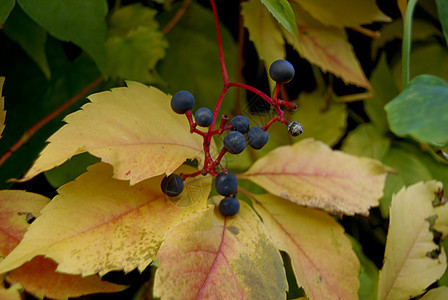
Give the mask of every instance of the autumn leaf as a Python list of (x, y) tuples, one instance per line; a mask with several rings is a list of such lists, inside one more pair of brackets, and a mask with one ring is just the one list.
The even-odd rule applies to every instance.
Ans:
[(17, 190), (0, 190), (0, 257), (5, 257), (13, 250), (22, 239), (29, 225), (27, 221), (27, 217), (30, 218), (39, 216), (41, 210), (51, 201), (47, 198), (38, 194)]
[(4, 109), (4, 97), (2, 96), (2, 92), (5, 79), (5, 77), (0, 77), (0, 138), (2, 137), (2, 133), (5, 127), (4, 122), (5, 124), (6, 112)]
[[(29, 293), (41, 298), (47, 297), (60, 299), (64, 298), (73, 297), (94, 293), (116, 292), (122, 290), (126, 287), (118, 285), (101, 280), (100, 276), (95, 275), (84, 277), (54, 272), (58, 264), (49, 259), (41, 257), (36, 257), (22, 266), (9, 272), (5, 278), (5, 280), (11, 283), (18, 283)], [(41, 195), (18, 190), (2, 190), (0, 193), (0, 256), (3, 257), (9, 254), (19, 243), (22, 239), (29, 226), (29, 221), (39, 216), (42, 208), (49, 203), (49, 199)], [(0, 290), (0, 299), (8, 299), (5, 294), (12, 295), (18, 295), (14, 290), (18, 287), (14, 284), (9, 290), (5, 291)]]
[(67, 124), (49, 138), (49, 145), (41, 152), (40, 156), (22, 180), (27, 180), (42, 172), (50, 169), (61, 164), (74, 155), (84, 152), (88, 152), (93, 155), (114, 166), (114, 177), (118, 179), (129, 180), (131, 185), (148, 178), (166, 173), (170, 174), (176, 169), (188, 158), (200, 158), (202, 150), (202, 138), (198, 135), (190, 135), (188, 123), (185, 117), (174, 113), (170, 107), (170, 96), (153, 87), (149, 87), (136, 82), (127, 82), (128, 87), (121, 87), (89, 96), (91, 102), (83, 106), (81, 110), (69, 115), (64, 119)]
[(329, 103), (323, 93), (317, 91), (312, 93), (299, 95), (299, 105), (300, 109), (292, 116), (293, 120), (299, 121), (303, 126), (305, 130), (298, 138), (300, 139), (313, 138), (332, 146), (337, 143), (344, 134), (347, 126), (347, 118), (348, 114), (346, 105), (343, 103)]
[[(5, 288), (4, 286), (0, 285), (0, 299), (5, 300), (22, 300), (20, 289), (21, 288), (19, 284), (13, 284), (15, 285), (8, 287), (10, 288)], [(0, 275), (0, 280), (3, 282), (4, 279), (1, 277), (4, 277)]]
[[(210, 189), (210, 177), (204, 177), (187, 180), (183, 192), (178, 199), (169, 199), (161, 190), (160, 185), (163, 175), (143, 181), (133, 186), (129, 186), (129, 181), (112, 179), (112, 167), (104, 163), (98, 163), (88, 168), (88, 172), (58, 189), (59, 194), (41, 211), (42, 215), (33, 222), (22, 241), (0, 264), (0, 273), (14, 269), (37, 255), (43, 255), (54, 260), (58, 263), (57, 271), (72, 274), (81, 274), (85, 276), (98, 273), (102, 275), (113, 270), (122, 270), (128, 272), (136, 268), (142, 271), (149, 265), (155, 256), (161, 243), (164, 232), (184, 218), (204, 208)], [(194, 168), (184, 167), (179, 170), (188, 173)]]
[(388, 22), (392, 19), (382, 13), (377, 6), (375, 0), (342, 0), (338, 1), (326, 0), (294, 0), (292, 1), (298, 4), (314, 18), (323, 24), (329, 26), (333, 26), (341, 28), (348, 27), (356, 28), (363, 24), (369, 24), (375, 22)]
[(448, 287), (446, 286), (442, 286), (432, 289), (425, 294), (420, 300), (433, 300), (448, 299)]
[[(311, 16), (296, 3), (290, 3), (294, 10), (295, 16), (299, 31), (300, 43), (295, 46), (296, 50), (306, 59), (312, 63), (318, 66), (325, 72), (330, 72), (341, 78), (346, 84), (354, 84), (371, 90), (371, 86), (364, 73), (354, 53), (352, 46), (348, 41), (344, 29), (322, 24)], [(284, 35), (290, 44), (294, 45), (293, 41), (289, 35)]]
[(276, 246), (280, 249), (287, 252), (291, 258), (291, 262), (298, 284), (302, 286), (310, 299), (357, 299), (359, 284), (358, 276), (360, 269), (360, 265), (349, 240), (344, 234), (344, 228), (324, 212), (309, 208), (299, 206), (286, 200), (267, 194), (262, 195), (252, 195), (255, 209), (262, 219)]
[(79, 297), (83, 295), (98, 293), (110, 293), (122, 291), (126, 286), (119, 285), (104, 281), (97, 275), (92, 275), (85, 277), (78, 275), (73, 275), (56, 272), (57, 267), (57, 263), (49, 259), (42, 256), (37, 256), (30, 261), (25, 263), (20, 267), (11, 271), (8, 275), (8, 282), (19, 282), (24, 289), (35, 296), (41, 298), (66, 299), (70, 297)]
[(287, 282), (282, 260), (278, 250), (273, 244), (261, 221), (247, 204), (241, 201), (241, 210), (233, 217), (222, 217), (218, 210), (211, 207), (183, 221), (166, 233), (164, 240), (157, 257), (158, 268), (155, 274), (154, 291), (155, 295), (164, 299), (265, 299), (286, 299)]
[(275, 61), (279, 59), (284, 59), (286, 56), (286, 51), (284, 46), (285, 42), (277, 24), (274, 21), (271, 15), (264, 5), (258, 0), (250, 0), (241, 4), (242, 8), (241, 12), (244, 21), (244, 25), (248, 30), (249, 34), (249, 38), (254, 44), (260, 59), (264, 61), (266, 70), (269, 70), (270, 65)]
[(352, 156), (338, 151), (334, 151), (321, 142), (317, 142), (311, 139), (307, 139), (290, 146), (279, 147), (254, 163), (250, 169), (238, 177), (248, 179), (261, 186), (269, 192), (298, 204), (311, 207), (323, 209), (331, 213), (352, 215), (356, 213), (367, 214), (370, 207), (378, 205), (378, 200), (382, 195), (382, 191), (386, 175), (390, 170), (379, 162), (372, 159)]
[(427, 287), (442, 276), (447, 266), (445, 251), (433, 242), (434, 236), (430, 229), (431, 228), (430, 219), (434, 219), (437, 225), (437, 218), (435, 218), (433, 203), (436, 193), (442, 189), (442, 183), (433, 180), (425, 183), (419, 182), (407, 188), (403, 187), (393, 199), (390, 214), (390, 220), (385, 252), (385, 261), (379, 277), (378, 299), (408, 299), (422, 294)]

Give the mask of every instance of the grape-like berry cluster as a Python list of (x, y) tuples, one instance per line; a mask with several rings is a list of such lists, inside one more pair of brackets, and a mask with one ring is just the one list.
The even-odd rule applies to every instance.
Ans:
[[(296, 111), (298, 105), (277, 98), (281, 85), (292, 80), (295, 72), (292, 64), (285, 60), (277, 60), (270, 66), (269, 73), (272, 79), (276, 81), (276, 86), (272, 97), (269, 97), (260, 91), (250, 86), (244, 84), (227, 82), (227, 87), (223, 91), (213, 113), (209, 108), (203, 107), (197, 109), (193, 117), (192, 110), (195, 103), (194, 97), (190, 92), (182, 90), (174, 94), (171, 100), (171, 107), (177, 114), (186, 114), (190, 127), (190, 132), (201, 135), (204, 139), (204, 149), (205, 157), (203, 169), (193, 174), (171, 174), (163, 179), (161, 185), (162, 190), (167, 196), (174, 197), (180, 195), (184, 186), (183, 182), (186, 178), (210, 174), (215, 177), (215, 190), (224, 197), (219, 204), (219, 210), (223, 216), (233, 216), (239, 211), (240, 205), (236, 198), (238, 183), (236, 176), (224, 168), (220, 164), (222, 157), (228, 152), (232, 154), (239, 154), (245, 149), (247, 144), (254, 149), (260, 149), (266, 145), (269, 139), (268, 128), (276, 121), (286, 124), (289, 135), (298, 136), (303, 132), (303, 126), (297, 121), (290, 122), (284, 119), (284, 112), (281, 107), (287, 107)], [(222, 115), (219, 127), (215, 130), (215, 124), (220, 105), (227, 88), (232, 86), (244, 88), (257, 94), (270, 103), (276, 113), (274, 117), (263, 126), (256, 126), (250, 127), (250, 122), (245, 116), (239, 115), (229, 120), (228, 115)], [(225, 131), (223, 146), (217, 158), (213, 159), (210, 154), (210, 143), (213, 135), (222, 135)], [(197, 126), (206, 127), (207, 131), (198, 130)], [(216, 173), (218, 168), (220, 172)]]

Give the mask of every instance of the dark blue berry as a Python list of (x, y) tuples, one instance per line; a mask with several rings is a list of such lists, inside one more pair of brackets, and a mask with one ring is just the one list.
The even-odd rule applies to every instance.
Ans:
[(248, 132), (250, 124), (249, 125), (249, 121), (245, 116), (239, 115), (235, 117), (229, 122), (233, 125), (233, 131), (238, 131), (244, 134), (244, 133)]
[(183, 114), (188, 111), (192, 109), (195, 103), (195, 101), (194, 97), (190, 92), (183, 90), (174, 94), (171, 100), (171, 107), (175, 112), (179, 114)]
[(270, 75), (273, 80), (279, 83), (287, 83), (291, 81), (295, 74), (294, 68), (292, 64), (285, 60), (278, 60), (274, 62), (273, 62), (270, 67), (269, 72)]
[(223, 143), (225, 148), (229, 153), (236, 154), (240, 153), (245, 149), (246, 145), (246, 141), (244, 136), (241, 132), (237, 131), (230, 131), (224, 138)]
[(233, 173), (229, 172), (225, 173), (221, 172), (216, 176), (215, 181), (215, 185), (216, 191), (220, 194), (224, 196), (228, 196), (235, 193), (237, 189), (238, 185), (238, 182), (236, 177)]
[(161, 183), (161, 188), (164, 194), (171, 197), (178, 196), (183, 191), (184, 185), (182, 178), (179, 175), (175, 174), (168, 175), (170, 176), (164, 178)]
[(269, 136), (267, 132), (263, 130), (260, 126), (254, 126), (248, 131), (247, 136), (247, 140), (250, 146), (255, 149), (260, 149), (268, 142)]
[(239, 202), (236, 198), (231, 197), (227, 197), (223, 199), (222, 199), (219, 204), (219, 209), (222, 215), (227, 216), (232, 216), (239, 212), (240, 207), (240, 203)]
[(205, 107), (200, 107), (196, 112), (194, 116), (196, 122), (199, 126), (206, 127), (210, 126), (213, 120), (213, 114), (211, 110)]

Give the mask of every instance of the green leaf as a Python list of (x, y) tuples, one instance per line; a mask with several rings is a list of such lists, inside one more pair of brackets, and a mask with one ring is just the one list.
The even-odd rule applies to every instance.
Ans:
[(295, 19), (294, 13), (292, 8), (287, 0), (260, 0), (268, 9), (271, 13), (285, 29), (299, 41), (299, 34), (297, 25)]
[(373, 97), (364, 101), (365, 110), (372, 123), (383, 133), (389, 130), (389, 126), (387, 121), (387, 117), (384, 106), (399, 93), (398, 89), (394, 83), (390, 69), (386, 61), (386, 56), (382, 55), (376, 67), (372, 73), (370, 80), (374, 91)]
[(409, 85), (394, 99), (384, 107), (388, 115), (388, 120), (392, 131), (399, 136), (404, 136), (409, 135), (418, 140), (424, 142), (437, 144), (438, 143), (444, 144), (448, 142), (448, 113), (448, 83), (440, 78), (430, 75), (420, 75), (409, 82)]
[(304, 129), (303, 133), (295, 140), (302, 140), (308, 138), (313, 138), (323, 142), (331, 146), (335, 145), (344, 134), (347, 126), (347, 112), (346, 105), (342, 103), (329, 103), (326, 98), (322, 93), (316, 92), (309, 94), (302, 94), (299, 99), (299, 110), (293, 114), (292, 119), (298, 121), (303, 124)]
[(386, 218), (389, 214), (389, 209), (392, 199), (392, 195), (398, 192), (403, 186), (407, 186), (415, 183), (419, 181), (426, 181), (434, 178), (430, 171), (427, 168), (426, 164), (420, 159), (424, 154), (419, 151), (413, 151), (413, 146), (404, 147), (404, 145), (394, 145), (389, 151), (383, 159), (383, 163), (393, 168), (397, 173), (393, 173), (388, 176), (384, 188), (384, 193), (383, 198), (380, 199), (380, 207), (382, 215)]
[[(214, 19), (212, 12), (193, 2), (180, 21), (166, 36), (170, 46), (167, 51), (166, 57), (158, 65), (158, 70), (168, 85), (162, 89), (173, 94), (180, 90), (189, 90), (195, 97), (197, 109), (202, 106), (210, 107), (215, 104), (220, 95), (223, 82), (220, 65)], [(221, 23), (221, 35), (224, 55), (228, 73), (231, 81), (235, 81), (237, 49), (234, 39), (228, 30)], [(228, 113), (233, 107), (235, 96), (235, 89), (231, 89), (226, 93), (220, 113)], [(166, 23), (173, 15), (165, 13), (160, 16), (161, 23)]]
[(439, 17), (440, 23), (441, 23), (446, 42), (448, 43), (448, 2), (445, 0), (436, 0), (437, 9)]
[(157, 62), (165, 56), (165, 50), (169, 46), (163, 35), (158, 29), (158, 24), (154, 18), (157, 12), (140, 4), (134, 4), (128, 5), (114, 12), (110, 19), (110, 27), (109, 36), (106, 43), (107, 56), (109, 71), (112, 76), (124, 79), (135, 80), (148, 83), (156, 80), (157, 76), (153, 74)]
[(366, 300), (377, 300), (378, 277), (379, 273), (378, 269), (374, 263), (368, 258), (367, 258), (363, 252), (361, 244), (354, 238), (348, 235), (347, 235), (352, 244), (353, 249), (357, 256), (359, 260), (361, 265), (361, 269), (358, 277), (360, 282), (360, 288), (358, 292), (359, 299)]
[(103, 75), (107, 75), (107, 69), (105, 51), (106, 28), (105, 17), (108, 9), (106, 0), (93, 0), (89, 1), (67, 0), (57, 0), (53, 1), (39, 0), (17, 0), (24, 11), (35, 21), (45, 29), (52, 35), (60, 40), (73, 42), (87, 52), (95, 62)]
[(3, 0), (2, 6), (1, 4), (0, 7), (0, 23), (5, 23), (8, 17), (15, 5), (15, 0)]
[(37, 64), (41, 69), (47, 78), (50, 78), (50, 70), (45, 51), (45, 47), (47, 36), (46, 31), (27, 16), (19, 6), (16, 6), (11, 13), (8, 19), (8, 25), (4, 30), (5, 34), (12, 40), (18, 42), (23, 49)]
[(54, 187), (57, 188), (69, 182), (74, 180), (86, 171), (88, 166), (89, 166), (100, 161), (100, 159), (88, 153), (82, 153), (75, 156), (70, 159), (63, 164), (55, 168), (45, 172), (45, 176), (50, 184)]
[[(423, 45), (415, 45), (412, 49), (410, 57), (410, 79), (422, 74), (427, 74), (437, 76), (448, 82), (448, 69), (445, 67), (448, 63), (448, 49), (444, 46), (438, 43), (430, 43)], [(392, 73), (396, 85), (402, 89), (401, 76), (401, 60), (398, 60), (392, 67)]]
[(365, 156), (376, 159), (381, 160), (385, 155), (388, 151), (391, 143), (390, 139), (384, 136), (380, 133), (376, 127), (369, 123), (364, 123), (366, 124), (361, 124), (349, 133), (343, 144), (342, 150), (347, 153), (359, 156)]
[[(18, 44), (13, 42), (3, 35), (0, 39), (4, 59), (0, 61), (0, 68), (7, 79), (5, 82), (4, 91), (8, 91), (6, 102), (8, 113), (7, 125), (0, 143), (0, 153), (5, 153), (23, 135), (25, 131), (76, 94), (100, 75), (96, 66), (86, 55), (82, 55), (74, 61), (68, 61), (59, 42), (49, 35), (47, 42), (47, 55), (53, 77), (48, 80), (34, 62), (22, 50)], [(80, 101), (62, 114), (51, 121), (35, 133), (29, 141), (12, 155), (0, 168), (0, 188), (6, 188), (12, 184), (5, 181), (11, 178), (20, 178), (45, 145), (45, 142), (50, 135), (63, 124), (61, 120), (65, 115), (79, 108), (85, 101), (81, 98)], [(97, 88), (106, 89), (107, 85), (102, 85)]]

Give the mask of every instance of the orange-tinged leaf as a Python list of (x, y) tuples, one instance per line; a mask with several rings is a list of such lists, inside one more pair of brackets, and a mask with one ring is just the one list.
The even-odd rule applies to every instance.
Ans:
[(84, 277), (77, 275), (73, 275), (56, 272), (57, 264), (53, 261), (47, 258), (41, 256), (37, 256), (17, 269), (11, 271), (8, 276), (8, 281), (13, 282), (19, 282), (27, 292), (32, 294), (39, 298), (66, 299), (70, 297), (77, 297), (88, 294), (97, 293), (107, 293), (122, 291), (125, 287), (102, 280), (99, 276), (95, 275)]
[[(5, 300), (20, 300), (22, 299), (20, 291), (20, 285), (18, 284), (14, 284), (14, 285), (8, 288), (6, 288), (2, 285), (0, 285), (0, 299)], [(0, 281), (1, 279), (3, 283), (3, 279), (2, 276), (0, 276)]]
[(0, 77), (0, 138), (2, 137), (2, 133), (5, 127), (4, 122), (5, 124), (6, 112), (4, 109), (4, 97), (2, 96), (2, 92), (5, 79), (5, 77)]
[(286, 54), (285, 45), (284, 47), (285, 42), (278, 26), (278, 22), (274, 20), (271, 14), (259, 0), (251, 0), (241, 3), (242, 9), (241, 13), (244, 21), (244, 25), (248, 30), (249, 34), (249, 38), (254, 44), (260, 59), (264, 61), (264, 62), (267, 71), (271, 65), (276, 60), (285, 58)]
[(434, 251), (438, 251), (440, 247), (433, 242), (434, 236), (430, 229), (430, 223), (428, 219), (434, 215), (434, 209), (432, 202), (435, 197), (435, 193), (443, 187), (442, 183), (433, 180), (425, 183), (419, 182), (407, 188), (403, 187), (393, 198), (390, 213), (390, 220), (385, 252), (385, 261), (382, 269), (379, 274), (378, 299), (409, 299), (423, 293), (427, 287), (442, 276), (447, 266), (445, 251), (441, 247), (439, 255), (433, 256)]
[[(44, 255), (59, 263), (57, 271), (66, 273), (88, 275), (98, 273), (102, 275), (113, 270), (123, 270), (127, 273), (137, 267), (141, 271), (147, 267), (155, 256), (161, 243), (164, 232), (184, 218), (205, 207), (211, 184), (210, 176), (186, 180), (184, 190), (178, 200), (182, 205), (177, 205), (162, 193), (160, 186), (163, 175), (143, 181), (133, 186), (129, 186), (129, 181), (112, 179), (112, 166), (100, 162), (88, 168), (88, 172), (58, 189), (59, 194), (41, 211), (42, 215), (33, 222), (21, 243), (0, 263), (0, 273), (14, 269), (37, 255)], [(191, 167), (184, 167), (180, 169), (187, 173), (191, 171)], [(191, 202), (190, 206), (185, 207), (185, 202)]]
[(0, 257), (4, 257), (10, 253), (18, 244), (22, 239), (29, 226), (27, 222), (27, 215), (30, 214), (30, 217), (35, 217), (39, 216), (41, 209), (51, 201), (47, 198), (38, 194), (17, 190), (0, 190)]
[(368, 24), (374, 22), (388, 22), (392, 19), (382, 13), (377, 6), (375, 0), (341, 0), (337, 1), (329, 0), (292, 0), (298, 4), (312, 16), (322, 23), (328, 26), (333, 26), (342, 28), (345, 27), (358, 27), (363, 24)]
[(353, 250), (349, 239), (345, 236), (343, 227), (326, 213), (315, 209), (303, 207), (269, 194), (253, 195), (255, 209), (262, 219), (276, 246), (289, 254), (297, 282), (303, 288), (310, 299), (357, 299), (359, 284), (358, 276), (360, 269), (360, 264)]
[(66, 125), (49, 138), (49, 145), (44, 149), (35, 163), (22, 180), (28, 180), (39, 173), (50, 169), (61, 164), (72, 156), (86, 151), (100, 158), (104, 161), (114, 166), (114, 177), (118, 179), (129, 180), (131, 185), (148, 178), (166, 173), (170, 174), (176, 169), (188, 158), (199, 158), (202, 151), (202, 138), (198, 135), (190, 135), (188, 122), (184, 116), (174, 113), (170, 107), (171, 97), (154, 87), (149, 87), (136, 82), (127, 82), (128, 87), (117, 88), (89, 96), (90, 103), (83, 106), (81, 110), (69, 115), (65, 119)]
[(370, 89), (371, 86), (362, 69), (354, 53), (352, 46), (348, 41), (344, 29), (331, 26), (326, 26), (313, 18), (296, 3), (291, 3), (295, 13), (296, 20), (299, 30), (300, 43), (295, 43), (291, 36), (287, 34), (284, 35), (291, 45), (295, 45), (297, 50), (305, 59), (318, 66), (325, 72), (330, 72), (341, 78), (346, 84), (353, 84)]
[[(12, 283), (18, 282), (27, 292), (39, 297), (62, 298), (75, 297), (91, 293), (110, 292), (122, 291), (125, 287), (103, 281), (96, 275), (86, 277), (57, 273), (55, 271), (57, 265), (52, 260), (41, 257), (36, 257), (22, 266), (13, 270), (6, 276), (6, 280)], [(38, 217), (42, 208), (49, 203), (49, 199), (41, 195), (18, 190), (1, 190), (0, 195), (0, 256), (6, 256), (17, 246), (22, 239), (29, 226), (27, 218)], [(0, 299), (8, 299), (6, 295), (14, 296), (19, 295), (17, 291), (13, 292), (19, 286), (14, 284), (11, 288), (5, 291), (0, 290)]]
[(164, 241), (157, 256), (158, 268), (155, 274), (154, 292), (156, 296), (167, 299), (286, 299), (287, 282), (282, 260), (279, 251), (273, 244), (261, 221), (247, 204), (241, 201), (241, 210), (233, 217), (223, 218), (217, 209), (210, 208), (187, 219), (166, 233)]
[(382, 195), (385, 178), (389, 169), (376, 160), (358, 157), (331, 150), (326, 144), (310, 139), (297, 142), (293, 145), (280, 147), (272, 151), (262, 158), (255, 162), (249, 170), (238, 177), (246, 178), (256, 183), (271, 193), (301, 205), (323, 209), (331, 213), (352, 215), (356, 213), (367, 214), (370, 207), (378, 205), (378, 200)]

